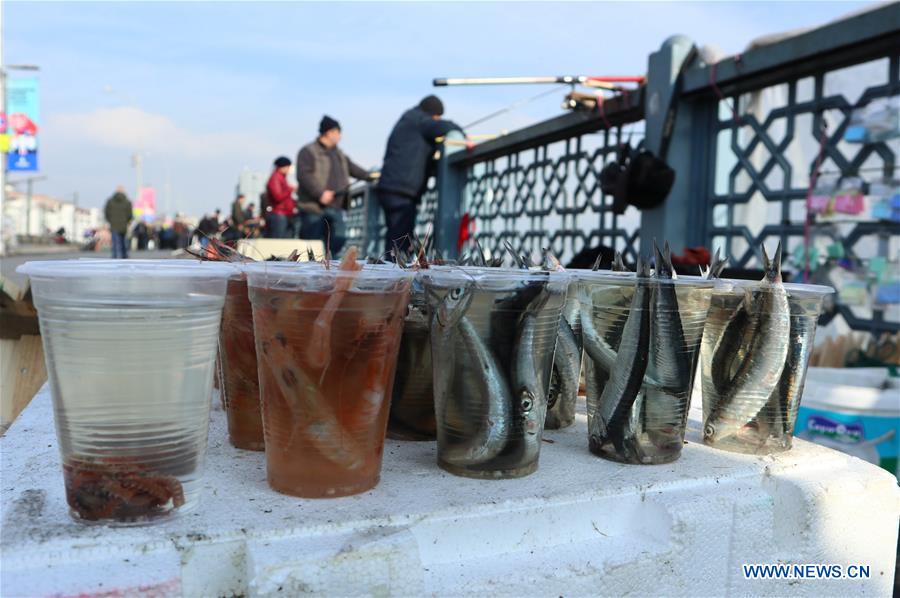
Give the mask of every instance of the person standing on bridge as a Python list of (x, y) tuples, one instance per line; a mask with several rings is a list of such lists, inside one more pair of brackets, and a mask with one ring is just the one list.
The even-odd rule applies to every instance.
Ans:
[(268, 205), (268, 212), (266, 216), (266, 236), (274, 239), (291, 238), (291, 223), (295, 209), (295, 202), (292, 195), (294, 189), (289, 184), (286, 178), (291, 166), (291, 161), (286, 157), (282, 156), (275, 159), (273, 171), (267, 183), (266, 194)]
[(317, 139), (300, 149), (297, 159), (298, 203), (300, 222), (299, 238), (303, 239), (328, 240), (331, 254), (337, 256), (346, 241), (346, 229), (343, 215), (349, 193), (349, 177), (367, 181), (372, 180), (369, 172), (349, 159), (338, 147), (342, 137), (340, 123), (326, 114), (321, 120)]
[(419, 101), (418, 105), (406, 111), (395, 125), (388, 140), (377, 189), (378, 199), (384, 211), (387, 228), (385, 252), (390, 252), (395, 241), (400, 248), (408, 251), (411, 246), (411, 236), (414, 230), (417, 208), (426, 189), (428, 179), (434, 174), (435, 166), (434, 155), (437, 148), (437, 139), (454, 130), (462, 132), (462, 128), (452, 121), (441, 119), (444, 109), (441, 100), (432, 94)]
[(104, 214), (110, 228), (113, 259), (128, 259), (127, 234), (129, 225), (133, 218), (133, 207), (125, 193), (124, 187), (118, 186), (114, 194), (107, 200), (104, 210)]

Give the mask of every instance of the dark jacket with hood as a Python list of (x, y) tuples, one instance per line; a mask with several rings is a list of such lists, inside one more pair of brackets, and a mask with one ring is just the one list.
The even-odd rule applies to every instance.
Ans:
[(349, 176), (363, 180), (369, 180), (370, 176), (366, 170), (353, 162), (337, 147), (329, 149), (322, 145), (317, 139), (303, 147), (298, 153), (296, 173), (298, 185), (297, 190), (298, 200), (301, 205), (313, 203), (318, 204), (322, 193), (327, 189), (334, 191), (337, 199), (329, 206), (343, 209), (349, 186)]
[(130, 222), (133, 218), (133, 211), (132, 204), (127, 198), (124, 193), (118, 191), (106, 202), (104, 211), (105, 217), (109, 224), (112, 231), (122, 234), (126, 233)]
[(389, 137), (377, 189), (387, 192), (397, 194), (419, 201), (425, 190), (436, 147), (435, 139), (444, 135), (453, 130), (462, 131), (461, 127), (449, 120), (435, 120), (418, 106), (406, 111), (395, 125)]

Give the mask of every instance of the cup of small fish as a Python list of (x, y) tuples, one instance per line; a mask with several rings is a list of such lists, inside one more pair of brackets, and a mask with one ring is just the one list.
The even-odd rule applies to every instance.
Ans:
[[(700, 379), (703, 405), (703, 442), (710, 446), (739, 453), (768, 454), (791, 449), (793, 433), (818, 319), (825, 296), (834, 291), (830, 287), (783, 283), (781, 272), (781, 247), (780, 243), (772, 259), (762, 250), (765, 275), (760, 281), (718, 279), (712, 296), (702, 342)], [(717, 265), (714, 259), (711, 275), (716, 276)]]
[(589, 445), (591, 452), (609, 460), (634, 464), (656, 464), (674, 461), (680, 456), (684, 439), (689, 403), (713, 282), (697, 277), (678, 277), (674, 271), (667, 243), (664, 252), (655, 247), (655, 268), (651, 268), (649, 259), (639, 257), (635, 273), (616, 271), (577, 271), (582, 340), (584, 345)]
[(517, 268), (474, 266), (442, 266), (420, 271), (431, 315), (431, 339), (433, 362), (433, 383), (437, 429), (437, 458), (439, 466), (456, 475), (477, 478), (513, 478), (528, 475), (537, 469), (547, 408), (547, 398), (561, 313), (566, 298), (570, 278), (567, 273), (523, 265)]

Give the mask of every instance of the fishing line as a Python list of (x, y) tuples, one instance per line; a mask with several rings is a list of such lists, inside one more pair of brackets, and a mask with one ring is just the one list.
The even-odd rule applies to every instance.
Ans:
[(570, 86), (563, 84), (552, 88), (530, 97), (519, 100), (503, 108), (478, 119), (464, 126), (463, 129), (468, 129), (476, 125), (484, 122), (511, 111), (521, 106), (551, 94), (556, 93)]

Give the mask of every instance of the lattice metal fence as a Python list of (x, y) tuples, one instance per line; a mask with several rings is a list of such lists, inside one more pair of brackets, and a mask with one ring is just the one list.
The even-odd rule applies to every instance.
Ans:
[(602, 193), (600, 187), (600, 172), (607, 163), (615, 162), (619, 145), (627, 140), (637, 144), (642, 134), (639, 124), (583, 135), (537, 146), (475, 164), (468, 168), (465, 191), (465, 210), (474, 221), (474, 236), (482, 246), (493, 254), (504, 251), (505, 241), (518, 250), (536, 255), (548, 246), (564, 263), (584, 249), (603, 245), (622, 251), (634, 261), (639, 247), (638, 233), (640, 218), (638, 211), (630, 207), (621, 217), (612, 211), (612, 198)]
[[(383, 212), (379, 204), (374, 184), (361, 184), (351, 188), (345, 220), (346, 218), (348, 241), (347, 246), (356, 245), (360, 248), (365, 256), (380, 256), (386, 251), (385, 246), (386, 229)], [(432, 177), (420, 204), (417, 220), (416, 234), (423, 239), (433, 228), (438, 199), (435, 182)]]
[[(820, 161), (818, 180), (836, 182), (842, 177), (859, 177), (870, 182), (897, 179), (900, 139), (856, 145), (843, 140), (854, 110), (874, 100), (900, 94), (900, 55), (889, 55), (855, 65), (799, 77), (788, 77), (778, 83), (734, 94), (713, 105), (718, 108), (713, 124), (714, 162), (709, 166), (713, 182), (708, 204), (708, 246), (722, 247), (735, 265), (745, 267), (757, 266), (760, 245), (772, 247), (780, 239), (790, 257), (787, 266), (799, 275), (805, 271), (804, 236), (808, 231), (812, 245), (821, 256), (827, 253), (829, 245), (839, 245), (848, 260), (900, 257), (900, 223), (839, 215), (817, 222), (814, 216), (807, 232), (806, 205), (812, 172)], [(871, 305), (851, 306), (843, 304), (839, 295), (837, 310), (852, 328), (871, 331), (896, 330), (900, 324), (900, 310), (886, 306)], [(814, 280), (830, 282), (826, 271), (814, 273)]]

